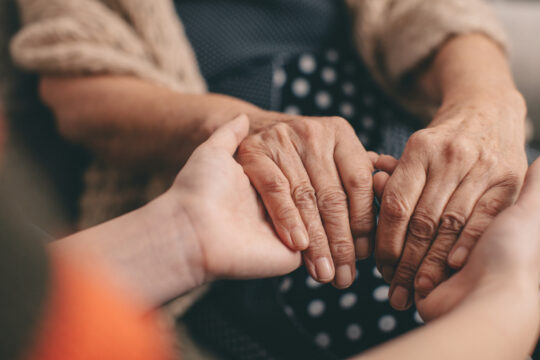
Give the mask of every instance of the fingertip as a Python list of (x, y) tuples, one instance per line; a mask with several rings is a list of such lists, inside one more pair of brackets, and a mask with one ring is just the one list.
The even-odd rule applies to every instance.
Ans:
[(373, 178), (373, 187), (376, 195), (379, 201), (380, 201), (384, 192), (384, 189), (390, 177), (389, 173), (383, 172), (381, 171), (376, 173)]
[(457, 270), (458, 270), (463, 267), (467, 259), (469, 254), (469, 250), (465, 247), (464, 246), (460, 246), (452, 251), (448, 258), (448, 264), (452, 269)]
[(242, 114), (217, 129), (211, 136), (205, 144), (218, 148), (222, 148), (231, 154), (234, 154), (240, 144), (247, 136), (249, 132), (249, 120), (246, 114)]
[(304, 227), (298, 226), (297, 226), (290, 231), (291, 245), (292, 243), (293, 250), (302, 251), (307, 249), (309, 245), (309, 239), (306, 231)]
[(392, 174), (399, 162), (397, 159), (392, 156), (388, 155), (380, 155), (378, 158), (377, 162), (375, 163), (375, 167), (376, 169), (384, 171), (390, 174)]
[(375, 164), (376, 164), (380, 156), (380, 155), (372, 151), (368, 151), (367, 154), (371, 162), (373, 167), (375, 168)]

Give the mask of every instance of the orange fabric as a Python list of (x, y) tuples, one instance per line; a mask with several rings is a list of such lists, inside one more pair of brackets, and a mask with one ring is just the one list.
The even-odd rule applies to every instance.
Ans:
[(87, 360), (125, 359), (134, 360), (163, 360), (172, 358), (172, 348), (163, 330), (152, 315), (142, 316), (143, 313), (112, 289), (82, 270), (60, 259), (53, 259), (51, 293), (44, 319), (38, 330), (37, 341), (26, 358), (28, 360)]

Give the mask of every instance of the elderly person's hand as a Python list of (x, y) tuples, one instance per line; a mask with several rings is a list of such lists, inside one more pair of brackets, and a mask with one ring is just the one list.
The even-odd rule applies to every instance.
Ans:
[(416, 302), (419, 312), (425, 320), (430, 320), (438, 317), (448, 312), (467, 299), (477, 294), (504, 288), (515, 289), (511, 296), (521, 298), (528, 296), (530, 300), (536, 302), (536, 313), (531, 313), (527, 316), (533, 319), (538, 318), (538, 283), (540, 274), (540, 161), (537, 161), (530, 169), (522, 192), (517, 203), (500, 214), (490, 225), (472, 252), (466, 265), (456, 274), (440, 285), (426, 297), (416, 294)]
[[(449, 266), (457, 270), (464, 265), (475, 243), (495, 216), (513, 203), (520, 189), (527, 167), (524, 145), (525, 105), (521, 96), (514, 88), (511, 78), (503, 73), (494, 78), (489, 69), (506, 69), (503, 58), (494, 44), (475, 37), (462, 39), (450, 44), (437, 57), (434, 67), (440, 71), (435, 78), (442, 92), (442, 106), (428, 128), (415, 133), (407, 144), (402, 157), (387, 184), (382, 198), (375, 252), (378, 266), (386, 281), (391, 282), (390, 297), (392, 306), (397, 309), (405, 309), (411, 306), (415, 291), (423, 297), (448, 276)], [(484, 75), (471, 70), (465, 59), (474, 59), (479, 49), (493, 58)], [(463, 55), (468, 51), (472, 52), (470, 57)]]
[(304, 262), (312, 277), (320, 282), (332, 282), (336, 287), (343, 288), (350, 286), (355, 278), (355, 259), (369, 257), (374, 224), (372, 178), (373, 166), (368, 154), (358, 139), (352, 127), (342, 118), (322, 118), (295, 116), (265, 112), (260, 116), (275, 120), (273, 124), (258, 131), (246, 139), (239, 148), (238, 159), (261, 197), (280, 237), (292, 250), (304, 250)]

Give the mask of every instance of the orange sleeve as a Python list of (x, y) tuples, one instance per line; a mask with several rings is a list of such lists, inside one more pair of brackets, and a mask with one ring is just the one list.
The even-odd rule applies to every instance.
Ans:
[(174, 358), (170, 339), (151, 313), (143, 317), (143, 311), (134, 306), (111, 287), (104, 285), (105, 281), (101, 281), (97, 278), (71, 264), (59, 259), (52, 259), (51, 290), (44, 318), (38, 329), (35, 344), (24, 359), (29, 360), (60, 360), (64, 359), (75, 360), (97, 359), (162, 360)]

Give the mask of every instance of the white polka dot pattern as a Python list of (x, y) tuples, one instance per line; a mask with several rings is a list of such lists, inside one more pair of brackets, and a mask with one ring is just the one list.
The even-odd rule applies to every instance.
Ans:
[(328, 67), (326, 67), (322, 70), (321, 74), (322, 80), (329, 84), (335, 83), (334, 82), (336, 81), (337, 77), (336, 71), (332, 68)]
[(314, 57), (310, 54), (305, 54), (300, 57), (299, 62), (299, 67), (301, 71), (305, 74), (309, 74), (313, 73), (316, 69), (316, 62)]
[(321, 348), (328, 348), (330, 345), (331, 341), (330, 336), (326, 333), (320, 333), (316, 335), (314, 340), (318, 347), (319, 346)]
[(291, 277), (285, 277), (282, 281), (279, 287), (280, 292), (284, 293), (285, 292), (286, 292), (291, 288), (293, 281)]
[(394, 330), (396, 326), (397, 322), (394, 316), (390, 315), (385, 315), (380, 318), (378, 324), (380, 330), (384, 332), (390, 332)]
[(311, 301), (308, 306), (308, 314), (313, 317), (318, 317), (322, 315), (324, 313), (326, 305), (325, 304), (322, 300), (317, 299), (312, 301)]
[(342, 295), (339, 301), (341, 308), (345, 309), (349, 309), (353, 307), (356, 304), (357, 300), (357, 295), (354, 293), (350, 292), (343, 295)]
[(373, 297), (376, 301), (381, 302), (387, 301), (388, 300), (389, 286), (385, 285), (384, 285), (377, 287), (373, 292)]
[(308, 275), (306, 278), (306, 285), (310, 288), (314, 289), (319, 287), (323, 285), (322, 284), (316, 281), (310, 276)]
[(350, 324), (346, 329), (346, 336), (349, 340), (354, 341), (358, 341), (362, 336), (362, 328), (357, 324)]
[(309, 94), (310, 90), (310, 85), (309, 83), (306, 79), (300, 78), (294, 81), (292, 85), (292, 90), (295, 95), (300, 98), (306, 97)]

